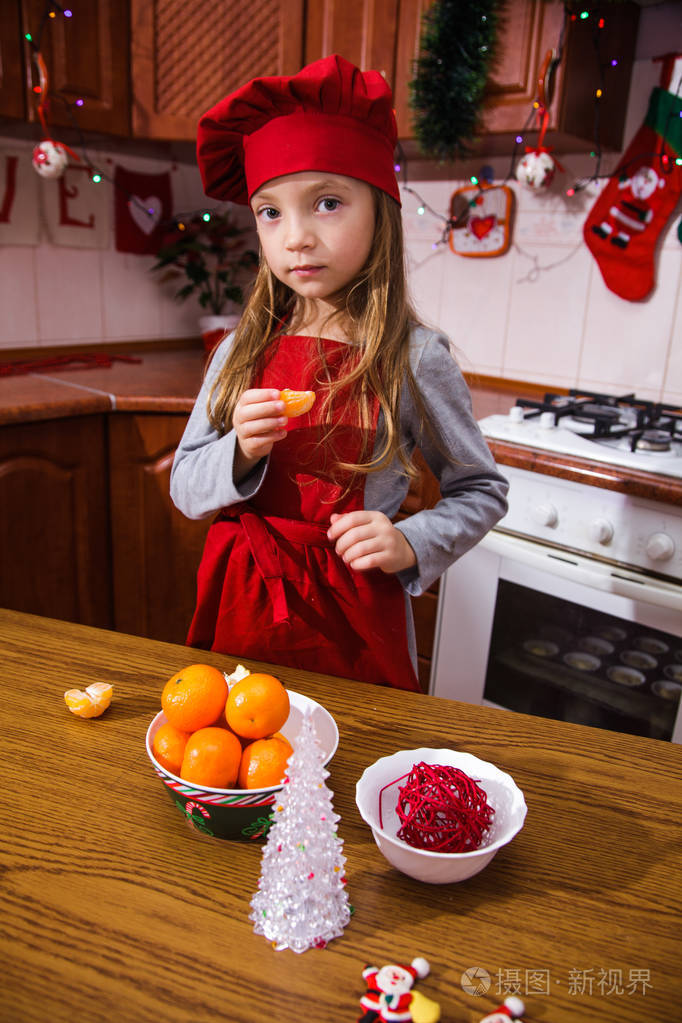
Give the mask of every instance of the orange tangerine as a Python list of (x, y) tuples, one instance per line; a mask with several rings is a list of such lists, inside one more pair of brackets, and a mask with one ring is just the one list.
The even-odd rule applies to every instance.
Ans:
[(297, 391), (286, 388), (280, 391), (280, 398), (285, 404), (284, 414), (289, 418), (299, 416), (309, 411), (313, 406), (316, 396), (315, 391)]
[(182, 669), (170, 678), (165, 685), (161, 697), (161, 705), (168, 721), (181, 731), (192, 732), (213, 724), (220, 716), (224, 708), (228, 693), (228, 684), (223, 673), (219, 669), (203, 664), (195, 664)]
[(67, 706), (71, 712), (80, 717), (89, 718), (100, 716), (110, 705), (113, 693), (113, 685), (106, 683), (93, 683), (84, 690), (72, 689), (65, 692), (64, 697)]
[(286, 738), (279, 733), (273, 736), (256, 740), (245, 747), (242, 754), (238, 777), (238, 784), (240, 788), (247, 789), (264, 788), (278, 785), (284, 780), (287, 762), (293, 752), (293, 748)]
[(282, 727), (288, 718), (290, 706), (288, 693), (280, 681), (271, 675), (260, 673), (251, 673), (233, 685), (229, 692), (225, 710), (226, 720), (231, 729), (239, 736), (251, 739), (258, 739), (271, 735)]
[(242, 752), (242, 748), (237, 736), (223, 728), (209, 727), (197, 730), (189, 738), (185, 749), (179, 776), (186, 781), (196, 785), (220, 788), (230, 788), (234, 786), (237, 779)]
[(176, 775), (180, 774), (185, 749), (191, 733), (179, 730), (169, 722), (165, 722), (156, 731), (152, 744), (152, 751), (157, 761), (167, 770)]

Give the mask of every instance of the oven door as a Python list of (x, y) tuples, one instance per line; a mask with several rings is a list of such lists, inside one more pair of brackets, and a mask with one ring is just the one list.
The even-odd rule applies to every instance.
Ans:
[(432, 694), (636, 734), (682, 742), (682, 718), (678, 713), (682, 679), (682, 586), (493, 530), (481, 543), (452, 566), (441, 580), (430, 688)]

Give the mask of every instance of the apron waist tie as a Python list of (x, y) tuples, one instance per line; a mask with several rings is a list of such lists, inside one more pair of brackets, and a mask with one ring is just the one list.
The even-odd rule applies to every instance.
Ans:
[(289, 623), (289, 612), (284, 583), (285, 577), (279, 554), (277, 535), (292, 541), (330, 548), (334, 546), (327, 536), (327, 526), (306, 521), (275, 516), (262, 516), (247, 505), (237, 505), (218, 517), (224, 519), (238, 519), (245, 534), (258, 571), (267, 589), (272, 604), (274, 624)]

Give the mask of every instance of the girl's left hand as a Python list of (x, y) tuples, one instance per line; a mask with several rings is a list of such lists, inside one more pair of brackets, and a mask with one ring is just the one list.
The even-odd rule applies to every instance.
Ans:
[(394, 526), (386, 515), (377, 511), (355, 511), (342, 514), (332, 514), (328, 538), (334, 542), (336, 552), (353, 570), (362, 571), (378, 568), (387, 573), (392, 574), (416, 565), (416, 555), (403, 533)]

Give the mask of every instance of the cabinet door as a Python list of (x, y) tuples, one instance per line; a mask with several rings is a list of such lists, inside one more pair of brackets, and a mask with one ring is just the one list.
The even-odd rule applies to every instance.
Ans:
[(196, 574), (210, 520), (192, 521), (185, 518), (172, 504), (169, 494), (170, 471), (175, 450), (186, 424), (187, 416), (167, 414), (117, 414), (110, 416), (110, 475), (115, 629), (119, 631), (171, 642), (183, 643), (194, 611), (196, 592)]
[(363, 70), (371, 69), (380, 71), (392, 86), (395, 61), (394, 49), (400, 4), (397, 0), (352, 0), (339, 4), (331, 0), (309, 0), (306, 7), (304, 55), (306, 64), (336, 52)]
[(27, 110), (24, 74), (24, 62), (22, 56), (25, 44), (22, 36), (20, 12), (18, 0), (8, 0), (0, 4), (0, 116), (18, 119), (25, 119)]
[(413, 114), (410, 105), (410, 83), (416, 74), (416, 62), (419, 58), (423, 16), (435, 0), (404, 0), (400, 5), (400, 12), (396, 42), (396, 57), (394, 75), (392, 85), (394, 93), (395, 109), (399, 139), (409, 139), (414, 137)]
[(224, 96), (256, 76), (294, 74), (302, 65), (302, 36), (303, 0), (254, 0), (248, 4), (225, 0), (214, 0), (210, 3), (194, 0), (179, 4), (174, 0), (131, 0), (131, 45), (133, 102), (132, 115), (134, 136), (195, 141), (198, 117)]
[[(564, 19), (564, 4), (542, 0), (515, 0), (512, 4), (503, 7), (500, 16), (496, 54), (487, 86), (487, 98), (483, 124), (485, 133), (520, 131), (532, 113), (532, 105), (537, 95), (538, 74), (547, 52), (557, 47)], [(551, 106), (550, 128), (557, 128), (556, 103)], [(560, 89), (562, 71), (560, 67), (555, 81), (556, 91)]]
[(20, 611), (101, 627), (111, 627), (106, 460), (106, 425), (103, 416), (83, 416), (78, 418), (3, 426), (0, 430), (0, 605)]
[[(72, 17), (65, 18), (54, 5), (55, 18), (45, 18), (46, 0), (21, 0), (23, 32), (29, 32), (37, 39), (44, 19), (40, 48), (48, 71), (49, 99), (48, 124), (122, 135), (129, 135), (129, 33), (128, 4), (119, 0), (69, 0), (67, 7), (72, 13)], [(28, 115), (30, 121), (38, 120), (37, 103), (29, 82), (27, 95)], [(25, 54), (30, 80), (31, 48), (25, 43)], [(81, 99), (84, 105), (74, 108), (75, 102)]]
[[(418, 659), (418, 677), (423, 690), (428, 693), (437, 614), (438, 595), (440, 583), (438, 579), (425, 593), (411, 599), (415, 628), (416, 643)], [(411, 481), (410, 487), (397, 518), (404, 518), (426, 508), (433, 508), (440, 498), (440, 489), (438, 481), (429, 468), (420, 451), (415, 449), (414, 461), (419, 471), (418, 477)]]

